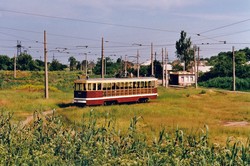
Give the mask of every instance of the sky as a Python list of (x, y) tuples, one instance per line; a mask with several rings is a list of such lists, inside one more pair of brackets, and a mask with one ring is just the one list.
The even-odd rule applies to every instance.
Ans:
[(101, 56), (101, 46), (102, 36), (104, 39), (104, 56), (115, 60), (119, 58), (125, 59), (125, 55), (130, 62), (136, 61), (137, 49), (139, 52), (139, 62), (142, 63), (150, 59), (151, 53), (151, 42), (153, 45), (153, 50), (157, 60), (161, 60), (162, 49), (167, 50), (170, 62), (176, 59), (176, 54), (175, 43), (179, 40), (182, 29), (187, 33), (187, 37), (191, 37), (192, 44), (200, 47), (200, 57), (203, 58), (214, 56), (223, 51), (231, 51), (233, 46), (238, 50), (250, 46), (250, 1), (246, 0), (52, 0), (0, 0), (0, 55), (7, 55), (12, 58), (17, 52), (17, 41), (21, 41), (22, 51), (26, 51), (35, 59), (39, 59), (43, 60), (44, 52), (44, 31), (46, 31), (46, 39), (49, 61), (56, 59), (62, 63), (67, 64), (69, 56), (74, 56), (78, 61), (87, 60), (97, 61)]

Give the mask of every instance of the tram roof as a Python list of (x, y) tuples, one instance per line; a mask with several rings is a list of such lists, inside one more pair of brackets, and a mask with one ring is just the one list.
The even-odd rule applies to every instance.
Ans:
[(88, 78), (83, 78), (75, 80), (74, 83), (96, 83), (111, 82), (126, 82), (141, 81), (156, 81), (157, 79), (153, 77), (134, 77), (130, 78), (90, 78), (86, 79)]

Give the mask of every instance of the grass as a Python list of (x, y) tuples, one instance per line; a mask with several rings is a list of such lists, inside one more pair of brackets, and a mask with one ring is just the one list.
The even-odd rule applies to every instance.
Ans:
[[(130, 119), (135, 116), (141, 116), (137, 127), (152, 138), (164, 128), (168, 131), (175, 132), (177, 127), (189, 134), (197, 134), (203, 130), (206, 124), (209, 128), (209, 134), (211, 142), (221, 143), (225, 143), (226, 139), (231, 136), (237, 139), (245, 141), (249, 136), (250, 130), (250, 126), (232, 127), (226, 127), (222, 125), (229, 121), (245, 121), (250, 122), (250, 93), (234, 93), (213, 89), (207, 89), (203, 88), (197, 89), (192, 88), (180, 89), (176, 89), (159, 87), (158, 90), (159, 95), (157, 99), (144, 104), (126, 104), (110, 106), (80, 107), (71, 106), (73, 95), (72, 82), (79, 72), (50, 72), (50, 84), (57, 90), (50, 91), (48, 100), (43, 99), (43, 91), (37, 87), (42, 84), (41, 79), (42, 73), (35, 72), (33, 73), (25, 72), (25, 77), (14, 80), (17, 83), (11, 87), (4, 84), (5, 89), (0, 90), (0, 110), (6, 112), (13, 112), (15, 122), (25, 119), (28, 115), (32, 115), (33, 111), (47, 111), (55, 108), (68, 125), (75, 124), (80, 124), (83, 116), (88, 116), (92, 109), (100, 119), (104, 120), (106, 116), (112, 117), (116, 124), (117, 129), (126, 130), (130, 123)], [(32, 90), (28, 88), (30, 84), (35, 85)], [(7, 81), (11, 82), (11, 76), (9, 73)], [(2, 74), (2, 78), (6, 78), (0, 71), (0, 76)]]

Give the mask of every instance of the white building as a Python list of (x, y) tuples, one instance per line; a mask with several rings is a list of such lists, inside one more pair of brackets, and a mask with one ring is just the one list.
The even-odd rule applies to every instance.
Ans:
[(195, 74), (193, 73), (188, 72), (184, 71), (180, 71), (182, 72), (170, 72), (169, 75), (169, 84), (171, 85), (186, 86), (190, 86), (194, 84), (195, 84)]

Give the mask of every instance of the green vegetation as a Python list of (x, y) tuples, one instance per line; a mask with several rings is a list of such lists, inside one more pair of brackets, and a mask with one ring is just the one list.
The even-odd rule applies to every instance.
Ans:
[[(0, 122), (0, 160), (2, 165), (6, 164), (13, 165), (23, 162), (28, 164), (32, 162), (36, 163), (55, 164), (55, 162), (66, 165), (79, 164), (91, 165), (107, 163), (108, 162), (115, 165), (125, 163), (138, 165), (142, 164), (157, 165), (157, 163), (187, 165), (192, 162), (194, 166), (198, 162), (204, 161), (204, 165), (228, 165), (249, 163), (249, 136), (250, 131), (249, 124), (244, 126), (224, 126), (229, 122), (250, 122), (250, 93), (235, 93), (212, 89), (197, 89), (191, 88), (177, 89), (158, 87), (159, 98), (144, 104), (128, 104), (109, 106), (83, 107), (77, 107), (71, 104), (73, 97), (73, 82), (82, 72), (49, 72), (50, 98), (45, 101), (43, 89), (43, 72), (17, 72), (17, 78), (13, 80), (13, 72), (0, 71), (0, 82), (2, 89), (0, 89), (0, 110), (3, 114), (12, 113), (12, 118), (2, 115)], [(56, 109), (56, 114), (61, 117), (54, 116), (45, 118), (35, 116), (35, 121), (21, 130), (17, 129), (18, 123), (34, 113)], [(209, 126), (209, 136), (206, 131)]]
[(102, 165), (106, 164), (111, 165), (250, 165), (250, 144), (249, 140), (245, 143), (228, 139), (225, 148), (217, 144), (208, 145), (208, 127), (203, 128), (206, 130), (195, 135), (187, 135), (181, 130), (177, 128), (174, 134), (167, 133), (164, 128), (160, 131), (158, 136), (151, 140), (136, 128), (141, 118), (136, 116), (131, 119), (130, 124), (125, 132), (121, 132), (116, 126), (113, 119), (107, 114), (104, 122), (100, 123), (94, 113), (91, 111), (88, 117), (82, 118), (80, 126), (66, 126), (59, 117), (54, 115), (43, 118), (36, 113), (34, 115), (35, 120), (31, 125), (22, 127), (14, 126), (10, 123), (11, 115), (0, 114), (0, 150), (0, 164), (3, 165)]
[[(220, 52), (218, 56), (214, 56), (208, 59), (208, 64), (213, 66), (213, 67), (210, 72), (203, 74), (199, 79), (199, 84), (206, 87), (211, 87), (227, 89), (232, 89), (232, 70), (233, 72), (232, 65), (232, 52)], [(249, 61), (250, 61), (250, 48), (246, 48), (235, 52), (236, 75), (237, 79), (236, 80), (236, 89), (239, 90), (245, 91), (246, 90), (250, 90), (249, 86), (250, 70), (250, 65), (245, 63)]]
[(191, 41), (191, 37), (187, 38), (187, 33), (185, 31), (181, 31), (180, 35), (180, 39), (177, 41), (176, 42), (176, 55), (178, 59), (182, 62), (184, 62), (184, 67), (187, 72), (190, 68), (192, 68), (191, 62), (192, 62), (194, 58), (193, 53), (194, 53), (191, 47), (192, 43)]
[[(33, 60), (32, 56), (26, 53), (22, 53), (16, 57), (16, 68), (17, 70), (26, 71), (39, 71), (44, 70), (44, 62), (40, 60), (36, 59), (37, 60)], [(9, 58), (8, 56), (4, 55), (0, 55), (0, 70), (13, 70), (14, 68), (14, 58)], [(67, 68), (67, 66), (60, 63), (59, 62), (59, 61), (55, 59), (54, 58), (50, 64), (49, 62), (49, 70), (52, 71), (58, 71), (63, 70)]]
[[(226, 89), (231, 90), (232, 88), (232, 81), (233, 81), (232, 77), (217, 77), (215, 78), (207, 80), (209, 81), (200, 82), (199, 85), (205, 87), (214, 87), (222, 89)], [(236, 89), (240, 91), (250, 91), (250, 78), (240, 79), (241, 78), (236, 78)]]

